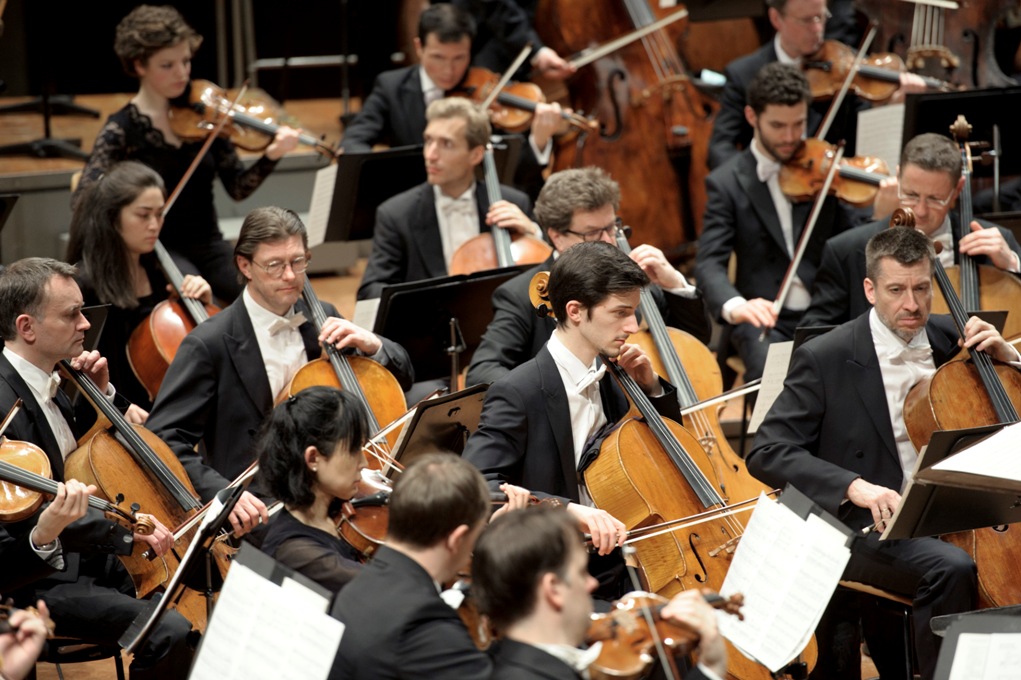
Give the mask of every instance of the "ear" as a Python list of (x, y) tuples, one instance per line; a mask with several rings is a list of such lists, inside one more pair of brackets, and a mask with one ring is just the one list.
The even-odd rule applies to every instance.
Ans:
[(143, 61), (139, 59), (135, 59), (133, 62), (133, 66), (135, 74), (138, 78), (143, 78), (147, 70), (147, 69)]
[(873, 281), (869, 278), (865, 278), (863, 284), (864, 288), (864, 292), (870, 304), (874, 306), (876, 301), (875, 290), (875, 285)]
[(776, 30), (779, 31), (780, 25), (781, 14), (776, 8), (770, 7), (768, 10), (768, 15), (771, 26)]
[(747, 105), (744, 108), (744, 112), (745, 118), (748, 123), (753, 129), (757, 127), (757, 116), (751, 106)]
[(250, 281), (252, 278), (252, 264), (250, 260), (243, 256), (239, 255), (235, 257), (236, 264), (239, 270), (246, 279)]
[(445, 542), (448, 550), (451, 554), (456, 554), (462, 547), (471, 532), (471, 528), (467, 525), (462, 524), (453, 530), (447, 537)]
[(309, 445), (305, 450), (303, 457), (306, 465), (310, 470), (314, 470), (318, 466), (319, 462), (322, 457), (317, 447)]
[(565, 310), (568, 319), (572, 321), (574, 325), (579, 325), (585, 315), (585, 308), (579, 301), (571, 300), (566, 303)]
[(27, 314), (20, 314), (15, 320), (15, 328), (19, 336), (27, 342), (33, 342), (36, 340), (35, 319), (31, 316)]
[(416, 36), (413, 40), (413, 44), (418, 61), (421, 62), (423, 53), (423, 46), (420, 38)]
[(558, 253), (563, 253), (566, 249), (570, 247), (570, 235), (564, 234), (554, 229), (550, 228), (546, 230), (548, 239)]
[(538, 596), (541, 601), (545, 601), (556, 611), (561, 611), (565, 604), (565, 594), (563, 586), (563, 581), (553, 572), (545, 572), (540, 580)]
[(958, 197), (963, 188), (965, 182), (965, 178), (963, 173), (958, 182), (954, 191), (953, 198)]
[(484, 157), (485, 151), (485, 146), (478, 146), (471, 149), (469, 153), (469, 159), (472, 166), (476, 166), (482, 163)]

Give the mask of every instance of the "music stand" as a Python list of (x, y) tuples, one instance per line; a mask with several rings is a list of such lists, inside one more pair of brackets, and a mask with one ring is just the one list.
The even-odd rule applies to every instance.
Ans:
[(420, 402), (415, 408), (411, 421), (406, 424), (394, 447), (393, 458), (406, 468), (414, 459), (421, 455), (440, 452), (461, 455), (468, 437), (478, 428), (481, 411), (488, 385), (480, 384), (456, 392)]
[[(10, 193), (6, 194), (0, 194), (0, 232), (2, 232), (4, 226), (9, 218), (20, 195), (15, 193)], [(0, 262), (2, 262), (2, 249), (0, 249)], [(0, 271), (2, 271), (2, 266), (0, 266)]]
[[(533, 265), (525, 265), (479, 272), (469, 275), (449, 276), (391, 285), (383, 288), (373, 331), (402, 345), (411, 357), (417, 381), (433, 380), (449, 376), (451, 357), (458, 358), (463, 351), (470, 357), (493, 317), (492, 296), (497, 287)], [(451, 349), (450, 332), (452, 324), (459, 328), (464, 340), (462, 349)], [(457, 376), (450, 376), (455, 387)]]

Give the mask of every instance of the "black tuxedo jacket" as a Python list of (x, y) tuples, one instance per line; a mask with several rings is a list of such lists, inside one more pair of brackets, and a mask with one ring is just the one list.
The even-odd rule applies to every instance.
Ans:
[(347, 152), (370, 152), (374, 144), (386, 144), (393, 147), (422, 144), (425, 125), (425, 107), (418, 64), (381, 73), (377, 78), (359, 113), (344, 130), (341, 146)]
[[(444, 256), (433, 187), (427, 182), (387, 199), (377, 210), (372, 248), (357, 296), (358, 300), (378, 298), (386, 285), (446, 276), (448, 272)], [(484, 220), (490, 205), (484, 183), (479, 182), (476, 187), (476, 198), (480, 233), (489, 232), (490, 228)], [(505, 199), (515, 204), (531, 218), (531, 206), (526, 194), (501, 184), (501, 192)]]
[[(81, 553), (130, 554), (133, 546), (131, 531), (105, 518), (99, 510), (89, 509), (86, 516), (65, 528), (59, 536), (66, 567), (58, 574), (31, 549), (28, 536), (38, 520), (38, 513), (23, 521), (0, 525), (0, 565), (0, 589), (5, 595), (22, 586), (45, 577), (52, 582), (68, 583), (78, 580)], [(45, 452), (49, 460), (54, 480), (64, 481), (64, 464), (57, 440), (50, 427), (44, 412), (28, 386), (5, 356), (0, 353), (0, 408), (6, 415), (18, 398), (23, 400), (22, 408), (8, 426), (5, 435), (8, 439), (33, 443)], [(81, 408), (76, 416), (68, 399), (62, 392), (58, 392), (56, 399), (76, 438), (83, 435), (96, 417), (85, 399), (79, 400)]]
[(489, 680), (492, 665), (487, 655), (476, 648), (456, 611), (442, 600), (430, 575), (414, 560), (383, 545), (373, 558), (337, 596), (330, 614), (347, 625), (330, 674), (330, 680), (397, 679), (437, 680), (441, 678), (455, 678), (467, 680)]
[(496, 642), (490, 652), (493, 659), (493, 671), (492, 680), (580, 680), (581, 676), (559, 659), (533, 645), (506, 638)]
[[(243, 298), (239, 296), (234, 303), (187, 335), (167, 372), (146, 425), (162, 439), (180, 459), (198, 493), (205, 502), (247, 468), (254, 458), (254, 439), (263, 421), (272, 409), (276, 395), (271, 394), (263, 360)], [(392, 341), (383, 338), (382, 364), (392, 371), (405, 390), (413, 383), (410, 361), (404, 349)], [(313, 323), (308, 322), (299, 327), (309, 361), (321, 355)], [(340, 316), (330, 303), (322, 303), (328, 316)], [(296, 309), (311, 318), (302, 300), (298, 300)], [(204, 456), (194, 449), (200, 441), (204, 443)]]
[[(481, 470), (492, 488), (497, 489), (501, 483), (511, 483), (528, 489), (540, 497), (557, 497), (563, 503), (579, 501), (579, 471), (575, 462), (573, 438), (567, 395), (557, 365), (545, 346), (537, 355), (494, 383), (487, 392), (478, 428), (468, 439), (463, 456)], [(618, 422), (628, 410), (628, 401), (612, 377), (608, 375), (600, 382), (600, 395), (608, 424)], [(673, 388), (663, 381), (665, 393), (652, 401), (661, 415), (679, 421), (679, 407)]]
[[(801, 321), (801, 325), (837, 325), (856, 318), (871, 307), (864, 293), (863, 282), (866, 274), (865, 249), (870, 238), (888, 227), (889, 219), (872, 222), (849, 230), (830, 239), (824, 246), (813, 290), (811, 304)], [(991, 223), (979, 220), (983, 227), (999, 229), (1011, 250), (1021, 257), (1021, 246), (1010, 231)], [(956, 211), (950, 214), (956, 262), (958, 259), (957, 245), (960, 220)], [(975, 259), (978, 264), (991, 264), (986, 256)]]
[[(745, 150), (711, 173), (707, 179), (707, 208), (696, 261), (695, 277), (713, 316), (722, 321), (721, 308), (725, 302), (734, 297), (775, 299), (790, 261), (779, 220), (767, 185), (758, 179), (755, 158), (750, 150)], [(846, 230), (851, 224), (851, 214), (831, 195), (824, 201), (822, 210), (797, 272), (802, 281), (811, 290), (824, 243), (833, 235)], [(811, 212), (812, 203), (794, 203), (792, 212), (793, 240), (796, 245)], [(733, 284), (727, 272), (732, 252), (736, 257), (736, 276)]]
[[(771, 38), (754, 52), (734, 60), (725, 70), (726, 81), (720, 101), (721, 105), (713, 123), (708, 159), (709, 169), (715, 169), (742, 150), (748, 148), (754, 134), (745, 117), (746, 93), (751, 82), (763, 66), (778, 60), (773, 39)], [(853, 156), (858, 111), (868, 107), (868, 103), (849, 93), (837, 114), (826, 139), (832, 143), (846, 140), (845, 155)], [(809, 105), (806, 136), (813, 137), (823, 120), (830, 102), (826, 100)]]
[[(789, 482), (855, 530), (873, 524), (870, 510), (842, 502), (850, 482), (859, 477), (871, 483), (898, 490), (902, 487), (903, 475), (897, 451), (880, 368), (871, 333), (868, 313), (804, 344), (794, 353), (784, 387), (759, 429), (746, 460), (749, 472), (765, 483), (779, 489)], [(926, 328), (936, 366), (942, 365), (957, 352), (957, 332), (948, 316), (931, 316)]]
[[(467, 385), (495, 382), (516, 367), (536, 356), (549, 338), (557, 323), (550, 317), (539, 317), (528, 295), (531, 280), (535, 273), (549, 270), (553, 262), (552, 255), (547, 261), (517, 276), (498, 287), (491, 296), (494, 316), (473, 355), (466, 378)], [(711, 335), (711, 323), (701, 293), (694, 298), (686, 298), (664, 292), (656, 286), (649, 287), (667, 324), (692, 334), (703, 343), (708, 343)]]

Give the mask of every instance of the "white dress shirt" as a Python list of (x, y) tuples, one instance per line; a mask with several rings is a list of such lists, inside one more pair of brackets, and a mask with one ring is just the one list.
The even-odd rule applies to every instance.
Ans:
[(473, 182), (467, 191), (455, 198), (445, 196), (439, 186), (433, 186), (436, 211), (445, 262), (448, 268), (454, 254), (460, 246), (480, 233), (480, 221), (476, 196), (477, 184)]
[(5, 346), (3, 350), (4, 355), (27, 385), (38, 403), (43, 410), (48, 424), (58, 443), (62, 459), (77, 449), (77, 441), (70, 426), (51, 395), (51, 373), (45, 372)]
[(424, 103), (427, 109), (432, 102), (444, 97), (444, 91), (435, 84), (428, 75), (424, 68), (420, 67), (419, 72), (421, 87), (423, 94)]
[(264, 308), (255, 301), (246, 287), (242, 294), (243, 302), (252, 322), (256, 338), (263, 361), (271, 392), (274, 399), (282, 392), (297, 371), (308, 361), (303, 340), (299, 331), (295, 328), (289, 326), (275, 333), (270, 333), (270, 328), (279, 320), (287, 321), (296, 315), (293, 307), (286, 315), (282, 317)]
[[(951, 223), (949, 213), (945, 217), (943, 222), (933, 233), (930, 238), (935, 242), (940, 242), (943, 247), (937, 256), (944, 267), (949, 267), (955, 265), (955, 251), (951, 229)], [(1018, 256), (1016, 253), (1011, 252), (1012, 258), (1012, 265), (1005, 270), (1012, 273), (1021, 273), (1021, 268)], [(965, 235), (970, 232), (970, 227), (964, 231)]]

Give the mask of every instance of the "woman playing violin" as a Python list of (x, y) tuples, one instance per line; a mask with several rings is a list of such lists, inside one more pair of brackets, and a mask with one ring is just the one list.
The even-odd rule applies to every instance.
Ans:
[[(482, 534), (475, 548), (473, 560), (473, 593), (477, 596), (480, 610), (489, 616), (502, 638), (492, 652), (494, 667), (493, 680), (521, 680), (529, 678), (557, 678), (576, 680), (585, 671), (612, 670), (595, 646), (583, 651), (578, 646), (587, 640), (593, 604), (591, 594), (598, 583), (587, 571), (588, 560), (577, 521), (561, 510), (536, 507), (494, 520)], [(699, 678), (722, 678), (726, 676), (726, 651), (713, 611), (700, 592), (689, 590), (678, 594), (658, 612), (658, 617), (674, 624), (687, 635), (689, 650), (698, 647), (701, 662), (684, 677), (688, 680)], [(651, 651), (635, 649), (635, 655)]]
[(359, 572), (359, 553), (339, 536), (337, 522), (331, 514), (338, 500), (349, 500), (357, 493), (362, 470), (367, 465), (361, 447), (370, 434), (363, 405), (353, 394), (330, 387), (312, 387), (301, 392), (277, 406), (266, 421), (256, 446), (261, 480), (269, 494), (283, 502), (285, 508), (272, 518), (262, 548), (264, 552), (334, 592), (338, 591)]
[[(167, 298), (167, 279), (159, 268), (153, 252), (163, 225), (164, 186), (162, 178), (152, 169), (136, 161), (125, 161), (114, 166), (84, 192), (72, 216), (67, 261), (78, 265), (78, 280), (86, 305), (105, 304), (111, 305), (98, 348), (109, 364), (111, 379), (128, 400), (147, 410), (152, 407), (147, 392), (133, 372), (127, 358), (126, 347), (131, 333), (149, 314), (157, 302)], [(211, 287), (203, 277), (187, 274), (182, 285), (182, 295), (209, 303), (212, 297)]]
[[(202, 144), (183, 140), (171, 129), (170, 116), (173, 103), (188, 90), (192, 55), (203, 40), (172, 7), (141, 5), (120, 21), (116, 31), (115, 50), (126, 72), (140, 82), (138, 92), (126, 106), (112, 115), (99, 133), (72, 202), (76, 206), (85, 189), (98, 180), (117, 160), (136, 159), (157, 170), (167, 185), (176, 186)], [(202, 274), (210, 282), (217, 297), (230, 302), (240, 293), (241, 288), (234, 276), (230, 244), (224, 241), (219, 229), (213, 200), (212, 183), (219, 176), (228, 194), (237, 201), (247, 197), (264, 181), (281, 157), (296, 146), (298, 131), (282, 126), (261, 158), (247, 169), (243, 167), (230, 140), (217, 139), (183, 191), (176, 210), (169, 214), (162, 240), (185, 273)]]

